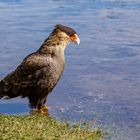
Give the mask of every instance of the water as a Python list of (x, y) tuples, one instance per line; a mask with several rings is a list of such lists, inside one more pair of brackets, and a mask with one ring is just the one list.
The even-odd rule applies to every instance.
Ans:
[[(78, 47), (72, 44), (66, 49), (66, 66), (65, 71), (61, 80), (48, 99), (48, 102), (50, 114), (56, 118), (73, 122), (73, 121), (84, 120), (89, 121), (96, 120), (96, 124), (103, 128), (105, 131), (109, 132), (108, 140), (140, 140), (140, 1), (138, 0), (76, 0), (67, 1), (61, 0), (44, 1), (42, 0), (36, 1), (30, 0), (26, 1), (22, 0), (0, 0), (0, 71), (0, 79), (1, 79), (18, 65), (26, 55), (34, 51), (40, 46), (42, 42), (49, 34), (52, 30), (54, 25), (58, 23), (69, 25), (78, 31), (81, 43)], [(27, 99), (22, 100), (18, 99), (6, 100), (0, 102), (0, 113), (28, 113)]]

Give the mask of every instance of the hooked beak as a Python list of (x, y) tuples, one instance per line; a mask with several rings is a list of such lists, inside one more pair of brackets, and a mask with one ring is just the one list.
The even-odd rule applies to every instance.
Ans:
[(72, 41), (78, 45), (80, 44), (80, 40), (77, 34), (73, 34), (75, 35), (70, 36), (71, 41)]

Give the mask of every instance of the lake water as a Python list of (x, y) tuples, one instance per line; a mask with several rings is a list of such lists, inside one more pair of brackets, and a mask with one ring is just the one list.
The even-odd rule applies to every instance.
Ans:
[[(66, 51), (66, 65), (64, 74), (59, 83), (48, 98), (49, 111), (52, 116), (58, 119), (70, 121), (70, 122), (82, 120), (93, 121), (102, 128), (109, 133), (107, 140), (140, 140), (140, 0), (73, 0), (69, 1), (61, 0), (37, 0), (0, 0), (0, 79), (16, 68), (16, 67), (26, 55), (36, 50), (52, 30), (55, 24), (59, 23), (71, 26), (77, 31), (81, 40), (81, 44), (77, 46), (74, 44), (70, 44)], [(18, 97), (17, 99), (7, 100), (0, 101), (0, 112), (9, 114), (18, 113), (28, 113), (27, 99), (20, 100)]]

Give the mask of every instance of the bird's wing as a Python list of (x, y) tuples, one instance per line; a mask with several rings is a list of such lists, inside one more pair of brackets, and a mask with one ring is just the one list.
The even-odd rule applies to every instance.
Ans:
[(35, 73), (44, 67), (47, 67), (47, 64), (48, 66), (50, 61), (49, 58), (36, 55), (31, 55), (27, 57), (26, 57), (20, 65), (18, 66), (16, 70), (9, 74), (2, 80), (4, 89), (5, 92), (10, 91), (11, 91), (16, 94), (17, 94), (20, 89), (23, 88), (33, 86), (37, 79), (36, 80), (34, 76), (33, 78), (34, 73)]

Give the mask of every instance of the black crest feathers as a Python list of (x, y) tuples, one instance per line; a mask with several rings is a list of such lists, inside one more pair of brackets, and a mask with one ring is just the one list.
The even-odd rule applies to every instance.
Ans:
[(70, 36), (77, 33), (76, 32), (74, 29), (73, 29), (67, 26), (61, 25), (62, 24), (57, 24), (55, 27), (55, 29), (58, 29), (64, 32), (68, 35)]

